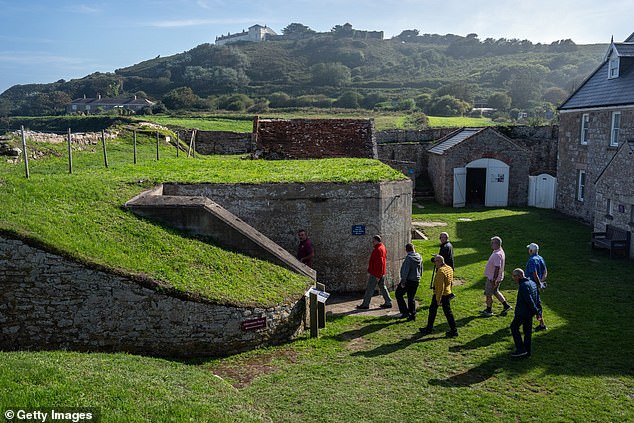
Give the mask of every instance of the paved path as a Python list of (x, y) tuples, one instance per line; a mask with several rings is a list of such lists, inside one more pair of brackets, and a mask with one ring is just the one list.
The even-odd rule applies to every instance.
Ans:
[(357, 305), (361, 304), (362, 300), (362, 295), (346, 294), (333, 294), (328, 300), (326, 304), (326, 311), (327, 315), (341, 316), (348, 315), (377, 316), (391, 316), (396, 317), (400, 315), (396, 301), (393, 299), (393, 307), (390, 309), (385, 309), (378, 307), (383, 303), (383, 299), (379, 294), (373, 297), (368, 310), (362, 310), (356, 309)]

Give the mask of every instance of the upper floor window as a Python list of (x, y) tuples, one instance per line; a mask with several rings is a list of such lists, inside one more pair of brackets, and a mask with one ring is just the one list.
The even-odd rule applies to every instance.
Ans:
[(619, 112), (613, 112), (612, 115), (612, 122), (611, 131), (610, 146), (618, 146), (619, 140), (620, 123), (621, 113)]
[(612, 217), (613, 215), (613, 205), (611, 199), (607, 199), (606, 214), (608, 217)]
[(580, 201), (584, 201), (585, 194), (586, 174), (585, 170), (579, 170), (578, 176), (577, 187), (577, 200)]
[(580, 143), (584, 145), (588, 144), (589, 130), (589, 114), (586, 113), (582, 115), (581, 122), (581, 126)]
[(608, 75), (608, 79), (618, 78), (619, 74), (619, 63), (620, 61), (618, 56), (609, 59)]

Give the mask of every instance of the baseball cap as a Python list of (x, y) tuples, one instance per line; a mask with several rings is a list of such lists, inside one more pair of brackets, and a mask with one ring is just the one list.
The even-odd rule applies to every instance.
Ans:
[(529, 249), (531, 250), (533, 250), (535, 251), (539, 249), (539, 246), (535, 243), (531, 243), (525, 247)]

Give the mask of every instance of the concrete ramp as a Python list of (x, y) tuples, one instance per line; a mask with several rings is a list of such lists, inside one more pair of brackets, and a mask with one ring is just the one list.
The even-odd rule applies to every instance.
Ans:
[(207, 197), (197, 196), (163, 196), (163, 185), (144, 192), (125, 203), (125, 207), (138, 215), (184, 231), (208, 237), (225, 248), (234, 250), (253, 257), (271, 262), (297, 273), (316, 279), (316, 272), (296, 259), (294, 256), (257, 230)]

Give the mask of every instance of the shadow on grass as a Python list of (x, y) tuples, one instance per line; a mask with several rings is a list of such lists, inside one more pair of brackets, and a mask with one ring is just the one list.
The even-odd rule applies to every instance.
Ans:
[(507, 337), (510, 333), (510, 329), (507, 327), (500, 329), (493, 333), (489, 334), (485, 334), (478, 337), (464, 344), (450, 347), (449, 350), (451, 352), (461, 352), (467, 350), (472, 350), (491, 345), (496, 343)]

